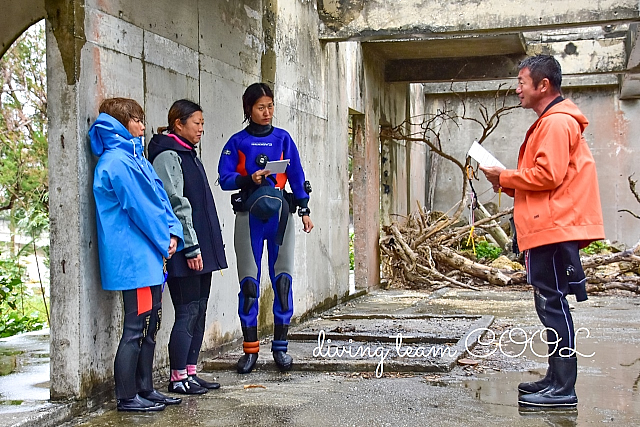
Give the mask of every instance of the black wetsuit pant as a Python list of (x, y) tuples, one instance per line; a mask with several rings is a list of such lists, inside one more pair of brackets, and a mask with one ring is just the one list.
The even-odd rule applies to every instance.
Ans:
[(153, 362), (156, 339), (156, 335), (161, 323), (161, 307), (162, 285), (122, 291), (124, 306), (123, 334), (119, 344), (114, 363), (114, 374), (117, 399), (126, 399), (133, 398), (139, 392), (153, 390)]
[(169, 344), (170, 368), (174, 370), (185, 370), (187, 365), (196, 365), (203, 340), (205, 327), (206, 313), (210, 292), (212, 272), (187, 277), (169, 278), (168, 283), (171, 297), (175, 311), (175, 321), (171, 334)]
[[(547, 342), (554, 342), (559, 340), (558, 344), (548, 344), (550, 356), (575, 356), (575, 335), (573, 322), (566, 296), (572, 293), (578, 294), (574, 285), (584, 290), (584, 275), (579, 259), (578, 242), (562, 242), (533, 248), (527, 251), (526, 258), (527, 280), (534, 288), (534, 298), (536, 311), (540, 320), (547, 330)], [(583, 297), (578, 300), (586, 299), (586, 292)]]

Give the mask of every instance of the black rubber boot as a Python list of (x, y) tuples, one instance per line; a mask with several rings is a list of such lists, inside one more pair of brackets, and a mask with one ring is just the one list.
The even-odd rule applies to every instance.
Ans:
[(534, 382), (523, 382), (518, 385), (518, 392), (525, 394), (535, 393), (546, 389), (552, 383), (553, 365), (555, 361), (556, 357), (549, 356), (548, 361), (548, 366), (546, 374), (544, 378), (538, 381)]
[(165, 395), (154, 389), (149, 392), (139, 392), (139, 396), (152, 402), (159, 403), (166, 405), (176, 405), (181, 403), (183, 399), (170, 397)]
[(117, 411), (138, 412), (153, 412), (160, 411), (164, 410), (166, 405), (163, 403), (156, 403), (141, 397), (136, 394), (133, 398), (123, 399), (117, 399)]
[(239, 360), (237, 364), (237, 372), (240, 374), (246, 374), (251, 372), (254, 368), (258, 358), (258, 353), (245, 353)]
[(242, 326), (244, 342), (243, 347), (245, 353), (239, 360), (237, 364), (237, 372), (240, 374), (246, 374), (251, 372), (254, 368), (258, 358), (259, 344), (257, 331), (257, 327), (246, 327)]
[(272, 351), (274, 360), (280, 371), (284, 372), (288, 371), (292, 368), (293, 358), (287, 354), (288, 342), (287, 338), (288, 334), (288, 325), (274, 325), (274, 338), (272, 342)]
[[(153, 364), (157, 333), (160, 327), (162, 314), (161, 291), (161, 286), (154, 286), (151, 290), (155, 304), (153, 306), (149, 316), (149, 320), (143, 332), (143, 338), (141, 342), (140, 350), (136, 372), (136, 382), (139, 396), (157, 403), (166, 403), (156, 395), (153, 393), (157, 393), (153, 385)], [(158, 397), (157, 399), (147, 397), (152, 396)], [(176, 404), (181, 402), (169, 403), (170, 404)]]
[(115, 388), (116, 400), (124, 402), (122, 408), (132, 408), (134, 409), (118, 409), (121, 410), (143, 410), (135, 407), (144, 407), (146, 403), (140, 403), (137, 399), (136, 373), (141, 349), (141, 343), (145, 338), (147, 330), (146, 326), (146, 320), (151, 316), (138, 315), (136, 311), (124, 314), (123, 334), (118, 347), (114, 361), (114, 370)]
[(533, 407), (560, 408), (571, 408), (577, 406), (578, 400), (575, 391), (575, 384), (577, 376), (577, 358), (573, 357), (569, 358), (557, 357), (553, 364), (552, 381), (548, 387), (541, 391), (535, 393), (520, 395), (518, 402), (520, 406)]

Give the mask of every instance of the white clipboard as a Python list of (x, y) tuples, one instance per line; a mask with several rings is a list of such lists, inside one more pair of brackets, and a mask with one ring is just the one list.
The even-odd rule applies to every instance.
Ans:
[(482, 166), (484, 167), (499, 166), (506, 169), (506, 167), (481, 145), (474, 141), (469, 150), (468, 155), (478, 162)]
[(290, 160), (288, 159), (285, 160), (273, 161), (268, 161), (264, 168), (265, 170), (269, 170), (271, 174), (285, 173), (288, 164), (289, 166)]

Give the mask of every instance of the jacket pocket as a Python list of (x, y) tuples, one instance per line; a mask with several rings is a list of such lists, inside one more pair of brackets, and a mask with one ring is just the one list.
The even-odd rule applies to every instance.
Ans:
[(575, 214), (577, 207), (573, 197), (569, 191), (554, 192), (550, 201), (550, 209), (554, 225), (562, 227), (576, 225), (576, 214)]
[(529, 232), (535, 232), (547, 229), (553, 226), (553, 222), (550, 209), (550, 193), (546, 191), (541, 191), (539, 192), (529, 192), (526, 196), (526, 211), (525, 226)]

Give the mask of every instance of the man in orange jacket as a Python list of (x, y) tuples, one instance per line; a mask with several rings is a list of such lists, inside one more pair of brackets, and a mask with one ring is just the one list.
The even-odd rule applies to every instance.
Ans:
[(534, 110), (539, 117), (529, 129), (520, 148), (517, 169), (511, 170), (498, 167), (480, 167), (496, 192), (500, 190), (514, 198), (514, 218), (518, 247), (525, 252), (527, 280), (533, 286), (536, 311), (547, 332), (549, 344), (549, 365), (546, 376), (541, 381), (519, 384), (519, 405), (531, 407), (574, 407), (578, 404), (575, 389), (577, 370), (574, 327), (566, 296), (573, 293), (578, 301), (586, 300), (585, 279), (578, 251), (593, 241), (604, 238), (604, 232), (595, 162), (582, 133), (589, 123), (573, 102), (562, 97), (561, 87), (562, 75), (560, 65), (553, 56), (540, 55), (525, 59), (519, 66), (517, 94), (522, 107)]

